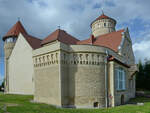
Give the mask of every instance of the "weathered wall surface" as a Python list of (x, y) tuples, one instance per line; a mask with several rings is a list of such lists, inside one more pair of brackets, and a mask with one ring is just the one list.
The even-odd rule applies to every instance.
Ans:
[[(97, 66), (93, 65), (90, 66), (89, 64), (88, 66), (84, 65), (73, 65), (69, 67), (69, 77), (70, 84), (68, 85), (72, 86), (70, 88), (70, 98), (73, 98), (74, 96), (74, 105), (77, 107), (94, 107), (94, 103), (97, 102), (98, 102), (99, 106), (97, 107), (101, 107), (105, 106), (105, 83), (104, 78), (105, 80), (104, 71), (104, 65), (103, 63)], [(75, 90), (72, 90), (73, 89)]]
[(42, 68), (43, 67), (37, 68), (35, 68), (35, 90), (34, 99), (35, 101), (49, 104), (52, 104), (56, 105), (61, 106), (60, 94), (61, 94), (60, 90), (60, 86), (59, 69), (59, 65), (55, 64), (56, 65), (52, 65), (46, 66)]
[[(94, 103), (98, 103), (98, 107), (105, 107), (105, 65), (104, 60), (106, 56), (106, 49), (109, 54), (115, 56), (119, 60), (124, 62), (127, 60), (122, 58), (122, 56), (107, 48), (97, 46), (89, 45), (67, 45), (56, 41), (43, 47), (33, 51), (33, 56), (35, 76), (35, 96), (34, 100), (37, 101), (64, 107), (68, 106), (72, 107), (85, 108), (89, 108), (94, 107)], [(115, 75), (114, 68), (120, 64), (114, 62), (110, 62), (108, 66), (109, 66), (108, 70), (109, 80), (109, 94), (111, 93), (113, 97), (112, 104), (113, 106), (120, 105), (120, 98), (121, 94), (125, 94), (125, 101), (129, 100), (131, 96), (131, 92), (127, 89), (126, 91), (121, 91), (119, 92), (115, 90)], [(128, 73), (125, 81), (128, 88)], [(128, 72), (125, 66), (119, 65), (122, 66)]]
[(8, 62), (9, 62), (8, 68), (9, 70), (8, 74), (9, 76), (9, 86), (8, 93), (19, 94), (33, 94), (34, 90), (33, 75), (34, 75), (33, 66), (32, 53), (32, 49), (25, 39), (22, 35), (19, 35), (18, 39), (13, 50), (9, 60)]
[[(116, 31), (115, 30), (115, 25), (114, 21), (113, 21), (109, 19), (101, 19), (103, 20), (98, 20), (93, 23), (92, 24), (91, 28), (92, 26), (92, 34), (96, 37), (100, 35), (106, 34), (112, 32)], [(105, 22), (105, 26), (104, 24)]]
[[(62, 57), (61, 57), (63, 61), (62, 66), (62, 75), (64, 79), (62, 80), (68, 80), (68, 82), (64, 82), (69, 85), (68, 90), (63, 87), (62, 85), (62, 89), (68, 92), (67, 95), (67, 99), (62, 96), (62, 99), (67, 100), (69, 106), (73, 107), (82, 108), (90, 108), (94, 107), (94, 103), (97, 102), (98, 102), (98, 107), (104, 107), (105, 105), (105, 73), (104, 75), (105, 66), (104, 68), (105, 49), (103, 48), (94, 47), (89, 45), (90, 46), (77, 46), (71, 45), (71, 46), (68, 52), (65, 51), (66, 47), (66, 46), (62, 44), (61, 46), (64, 51), (62, 53)], [(68, 74), (68, 76), (65, 76), (64, 73)]]
[(48, 46), (44, 46), (43, 48), (38, 49), (34, 51), (33, 52), (34, 69), (35, 75), (35, 86), (34, 101), (39, 102), (50, 104), (58, 106), (61, 106), (61, 82), (60, 65), (60, 60), (57, 59), (60, 59), (60, 53), (58, 49), (56, 48), (59, 48), (59, 43), (55, 43), (53, 44)]

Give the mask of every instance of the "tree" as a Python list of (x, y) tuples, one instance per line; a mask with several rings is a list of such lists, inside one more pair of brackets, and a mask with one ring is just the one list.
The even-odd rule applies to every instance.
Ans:
[(139, 70), (139, 71), (136, 75), (136, 88), (139, 89), (150, 90), (149, 83), (150, 85), (150, 61), (149, 60), (145, 60), (145, 63), (142, 64), (142, 62), (140, 60), (138, 64)]

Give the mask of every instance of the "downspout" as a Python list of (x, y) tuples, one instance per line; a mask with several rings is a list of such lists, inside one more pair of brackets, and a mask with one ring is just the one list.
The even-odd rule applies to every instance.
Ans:
[(108, 51), (106, 49), (105, 54), (106, 52), (105, 63), (105, 107), (108, 108), (108, 71), (107, 73), (108, 69), (107, 71), (108, 67)]
[(62, 76), (61, 73), (62, 75), (61, 66), (62, 61), (61, 56), (61, 51), (60, 49), (59, 58), (59, 65), (58, 63), (59, 67), (59, 82), (60, 94), (60, 107), (62, 107), (62, 91), (61, 87), (62, 88), (61, 86), (62, 82), (61, 84), (62, 80), (62, 78), (61, 80)]

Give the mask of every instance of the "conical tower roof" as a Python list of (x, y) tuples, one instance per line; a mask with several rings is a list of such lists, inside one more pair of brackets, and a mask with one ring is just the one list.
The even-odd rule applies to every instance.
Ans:
[(3, 38), (3, 42), (6, 38), (11, 37), (18, 37), (19, 33), (26, 34), (27, 34), (27, 33), (20, 21), (18, 21), (6, 34)]
[(116, 25), (116, 20), (108, 16), (103, 13), (99, 16), (99, 17), (94, 20), (91, 24), (92, 25), (95, 21), (105, 19), (110, 19), (114, 21)]

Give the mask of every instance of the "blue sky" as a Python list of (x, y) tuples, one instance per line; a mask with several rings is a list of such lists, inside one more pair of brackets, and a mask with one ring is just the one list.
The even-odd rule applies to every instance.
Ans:
[[(150, 0), (0, 0), (0, 38), (5, 35), (10, 28), (14, 25), (19, 17), (24, 26), (28, 33), (42, 39), (55, 30), (60, 26), (65, 30), (69, 33), (81, 40), (86, 39), (91, 33), (90, 23), (96, 18), (101, 15), (101, 9), (103, 9), (104, 13), (109, 16), (117, 20), (117, 24), (116, 28), (117, 30), (128, 27), (130, 32), (131, 38), (133, 43), (133, 47), (134, 53), (136, 57), (136, 61), (140, 60), (138, 59), (144, 60), (145, 58), (149, 58), (150, 54), (149, 49), (150, 51), (150, 15), (149, 13), (150, 9), (149, 4), (150, 6)], [(4, 64), (0, 61), (0, 80), (4, 74)], [(3, 44), (1, 39), (0, 42), (0, 57), (3, 58)]]

